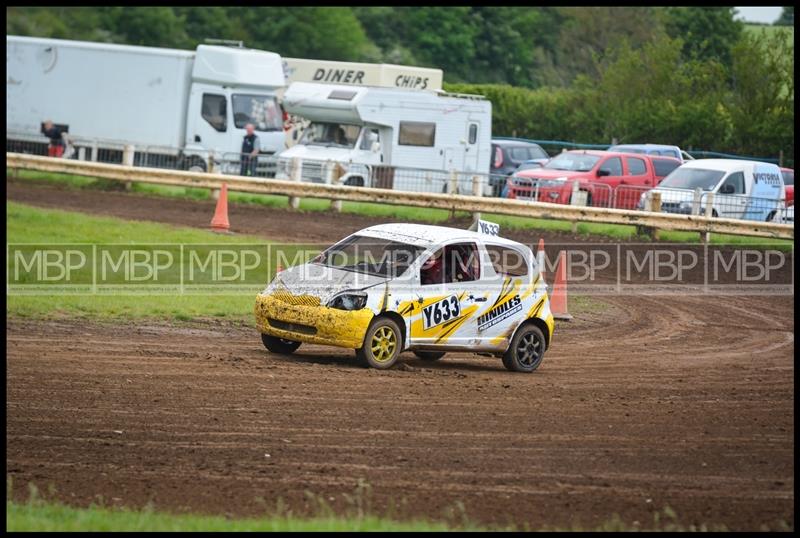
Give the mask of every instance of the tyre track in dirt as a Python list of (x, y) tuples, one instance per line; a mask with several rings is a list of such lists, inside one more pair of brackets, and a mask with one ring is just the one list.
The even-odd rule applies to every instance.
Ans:
[(350, 506), (343, 493), (352, 494), (360, 478), (369, 484), (371, 509), (383, 513), (394, 502), (394, 516), (443, 519), (462, 502), (467, 515), (481, 523), (546, 525), (595, 524), (617, 512), (629, 523), (651, 524), (654, 512), (669, 504), (684, 524), (720, 523), (735, 529), (756, 529), (782, 520), (794, 526), (793, 304), (790, 297), (602, 297), (602, 312), (574, 312), (574, 322), (558, 324), (554, 343), (540, 370), (530, 375), (506, 373), (499, 360), (458, 353), (432, 364), (404, 355), (405, 368), (382, 372), (357, 368), (350, 351), (304, 345), (292, 358), (267, 353), (250, 327), (216, 321), (177, 324), (132, 321), (123, 327), (79, 320), (30, 321), (14, 319), (7, 321), (7, 470), (15, 497), (27, 496), (27, 482), (55, 485), (58, 499), (83, 506), (101, 496), (110, 504), (139, 507), (151, 500), (157, 508), (238, 515), (257, 515), (281, 497), (297, 514), (313, 509), (304, 492), (310, 490), (341, 512)]

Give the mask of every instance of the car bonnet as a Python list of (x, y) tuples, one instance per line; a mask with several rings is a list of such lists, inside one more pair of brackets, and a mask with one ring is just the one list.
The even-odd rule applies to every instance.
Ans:
[(336, 294), (347, 290), (363, 290), (384, 283), (389, 279), (385, 277), (330, 267), (315, 263), (307, 263), (292, 267), (278, 274), (276, 278), (286, 290), (294, 295), (308, 295), (319, 298), (323, 306)]

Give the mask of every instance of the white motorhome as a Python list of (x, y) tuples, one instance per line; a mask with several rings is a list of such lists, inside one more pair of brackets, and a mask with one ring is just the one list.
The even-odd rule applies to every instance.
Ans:
[[(324, 163), (337, 163), (344, 172), (341, 181), (346, 184), (443, 193), (446, 187), (446, 171), (471, 172), (488, 175), (491, 149), (491, 102), (481, 97), (402, 89), (332, 85), (296, 82), (289, 85), (284, 95), (283, 105), (287, 112), (308, 119), (310, 123), (298, 143), (279, 154), (277, 178), (291, 177), (292, 162), (301, 162), (302, 180), (327, 183), (332, 179)], [(397, 167), (419, 168), (436, 172), (420, 177), (392, 172)], [(387, 171), (376, 184), (375, 166)]]
[[(699, 210), (699, 214), (705, 215), (709, 194), (714, 193), (711, 204), (712, 216), (717, 217), (761, 221), (770, 221), (777, 214), (785, 209), (786, 195), (780, 168), (774, 164), (755, 161), (728, 159), (700, 159), (690, 161), (677, 168), (663, 179), (656, 189), (651, 190), (661, 194), (661, 209), (666, 212), (689, 214)], [(644, 200), (647, 193), (643, 193), (639, 205), (641, 209), (644, 205)]]
[(205, 170), (210, 151), (221, 158), (226, 154), (239, 155), (247, 122), (255, 125), (262, 153), (273, 154), (286, 148), (282, 114), (275, 93), (285, 85), (282, 59), (278, 54), (250, 49), (200, 45), (193, 51), (52, 39), (7, 36), (7, 148), (13, 151), (31, 147), (31, 142), (47, 143), (41, 133), (41, 123), (47, 119), (68, 129), (69, 136), (76, 140), (99, 140), (100, 146), (93, 146), (84, 158), (97, 158), (98, 152), (121, 154), (120, 145), (134, 145), (140, 158), (145, 149), (162, 165)]

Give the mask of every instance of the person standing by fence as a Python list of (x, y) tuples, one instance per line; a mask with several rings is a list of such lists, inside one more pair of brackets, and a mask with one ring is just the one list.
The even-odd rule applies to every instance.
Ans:
[(57, 126), (55, 126), (51, 120), (46, 120), (42, 125), (42, 134), (50, 139), (48, 147), (48, 157), (62, 157), (64, 153), (65, 145), (63, 138), (63, 131)]
[(260, 148), (259, 138), (255, 133), (255, 126), (249, 122), (245, 127), (247, 134), (244, 136), (241, 151), (241, 158), (240, 175), (245, 176), (255, 176), (258, 159), (258, 155)]

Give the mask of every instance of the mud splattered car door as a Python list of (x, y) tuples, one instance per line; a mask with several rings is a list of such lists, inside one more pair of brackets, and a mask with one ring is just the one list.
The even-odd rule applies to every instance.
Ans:
[(412, 320), (410, 331), (411, 345), (443, 349), (471, 346), (480, 344), (475, 315), (481, 304), (485, 304), (491, 294), (482, 280), (483, 268), (481, 250), (477, 242), (457, 242), (442, 246), (425, 259), (420, 266), (417, 293), (420, 316)]

